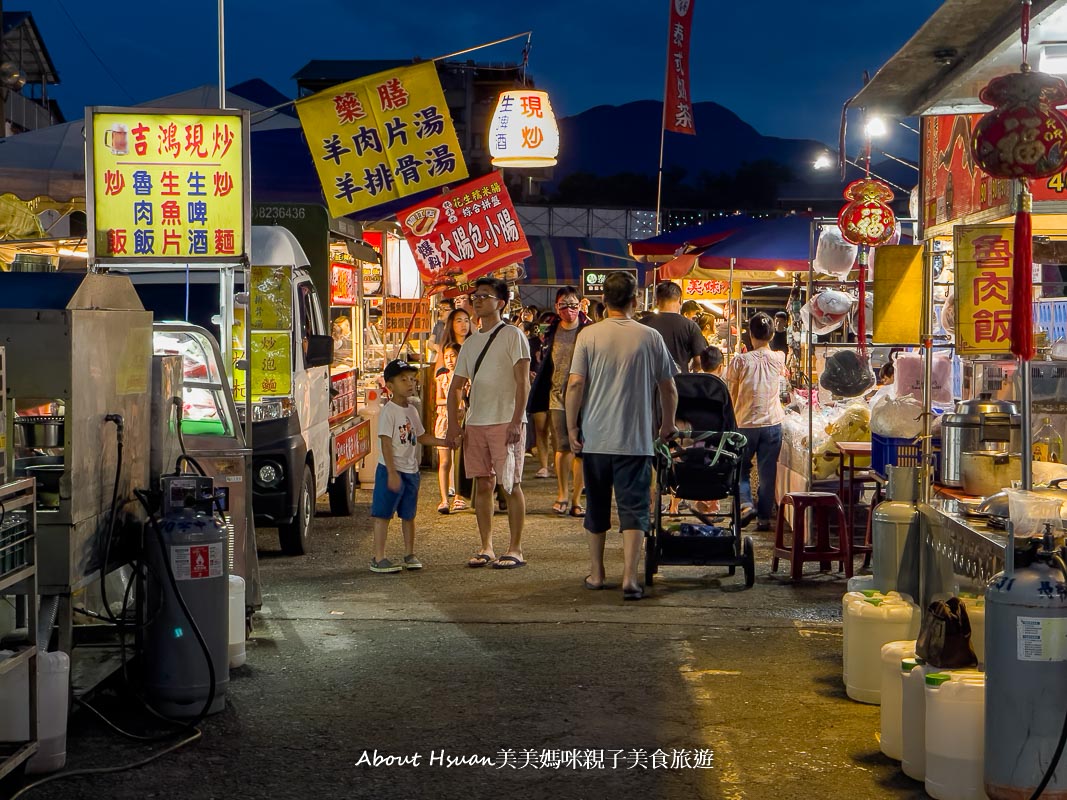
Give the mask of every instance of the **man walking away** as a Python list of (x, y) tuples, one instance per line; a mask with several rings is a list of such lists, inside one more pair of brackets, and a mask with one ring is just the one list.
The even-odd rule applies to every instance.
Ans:
[(662, 281), (655, 287), (655, 301), (658, 312), (641, 321), (660, 333), (673, 359), (682, 373), (690, 373), (690, 364), (707, 347), (707, 343), (698, 325), (681, 314), (681, 288), (673, 281)]
[(638, 565), (644, 534), (649, 530), (653, 445), (652, 430), (654, 389), (658, 388), (662, 409), (659, 437), (666, 439), (675, 433), (677, 394), (673, 376), (678, 370), (660, 333), (631, 319), (637, 307), (637, 283), (630, 273), (612, 273), (604, 284), (604, 300), (608, 314), (602, 321), (583, 330), (577, 337), (565, 399), (568, 430), (572, 452), (582, 455), (587, 502), (584, 526), (589, 533), (590, 573), (584, 581), (587, 589), (602, 589), (605, 585), (604, 550), (606, 533), (611, 526), (611, 502), (613, 489), (624, 548), (623, 598), (637, 601), (644, 595), (638, 581)]
[[(448, 397), (448, 443), (453, 447), (460, 437), (459, 418), (460, 397), (469, 384), (463, 441), (466, 474), (477, 481), (475, 508), (482, 548), (468, 561), (468, 566), (481, 567), (491, 563), (497, 569), (512, 569), (525, 566), (521, 548), (526, 503), (521, 487), (525, 445), (525, 411), (530, 387), (530, 352), (526, 337), (518, 327), (502, 322), (500, 314), (508, 301), (509, 292), (505, 281), (484, 276), (476, 281), (470, 299), (479, 322), (479, 331), (468, 336), (461, 349)], [(493, 504), (496, 485), (499, 481), (506, 495), (510, 540), (506, 555), (496, 558), (492, 541)]]
[(756, 531), (769, 531), (771, 527), (770, 519), (774, 509), (777, 465), (781, 443), (784, 414), (779, 397), (779, 380), (784, 368), (784, 355), (768, 348), (774, 332), (773, 322), (767, 314), (760, 312), (750, 318), (748, 326), (753, 348), (748, 352), (736, 355), (727, 368), (727, 382), (733, 403), (739, 431), (748, 439), (741, 480), (742, 523), (746, 525), (752, 516), (752, 496), (750, 480), (752, 458), (756, 458), (759, 483), (755, 512), (758, 522)]

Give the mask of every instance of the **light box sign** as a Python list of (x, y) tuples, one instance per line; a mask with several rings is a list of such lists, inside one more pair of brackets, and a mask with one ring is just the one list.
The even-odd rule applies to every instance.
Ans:
[(956, 350), (962, 356), (985, 354), (1010, 354), (1011, 299), (1013, 286), (1012, 267), (1014, 240), (1014, 228), (1009, 225), (974, 225), (954, 227), (954, 248), (956, 320)]
[(604, 268), (600, 269), (584, 269), (582, 284), (583, 296), (590, 296), (599, 297), (604, 295), (604, 284), (610, 274), (623, 272), (631, 274), (638, 283), (639, 281), (638, 271), (636, 269), (624, 268)]
[(86, 108), (87, 207), (89, 230), (89, 259), (94, 262), (241, 262), (247, 251), (247, 234), (250, 224), (248, 141), (249, 119), (247, 111), (94, 107)]

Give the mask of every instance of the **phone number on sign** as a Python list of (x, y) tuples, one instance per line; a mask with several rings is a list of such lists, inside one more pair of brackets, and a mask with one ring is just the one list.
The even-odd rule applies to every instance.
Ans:
[(261, 207), (254, 209), (253, 217), (257, 220), (262, 219), (304, 219), (306, 215), (306, 209), (302, 208), (276, 207)]

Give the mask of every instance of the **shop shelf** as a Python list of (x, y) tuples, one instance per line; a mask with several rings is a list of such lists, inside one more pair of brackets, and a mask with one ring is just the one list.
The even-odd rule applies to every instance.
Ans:
[(24, 512), (11, 512), (4, 515), (0, 524), (0, 580), (10, 573), (26, 566), (29, 560), (29, 552), (32, 535), (29, 530), (28, 515)]

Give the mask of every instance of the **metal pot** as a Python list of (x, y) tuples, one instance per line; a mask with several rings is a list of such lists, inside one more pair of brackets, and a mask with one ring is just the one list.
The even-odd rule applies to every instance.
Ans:
[(942, 484), (954, 487), (962, 487), (961, 458), (964, 452), (996, 451), (1021, 452), (1021, 419), (1014, 403), (992, 399), (990, 394), (984, 393), (977, 398), (959, 403), (955, 413), (943, 415), (942, 424), (942, 451), (940, 480)]
[(31, 416), (15, 417), (14, 422), (17, 431), (21, 436), (21, 444), (26, 447), (33, 448), (47, 448), (62, 447), (64, 443), (64, 417), (60, 415), (35, 415)]
[(1012, 480), (1021, 480), (1022, 464), (1020, 455), (1008, 453), (1004, 451), (979, 451), (961, 453), (961, 468), (962, 488), (966, 494), (985, 497), (994, 494), (1011, 485)]
[(65, 466), (61, 465), (37, 465), (26, 467), (26, 474), (36, 480), (36, 502), (37, 508), (48, 509), (60, 508), (60, 482), (65, 470)]

